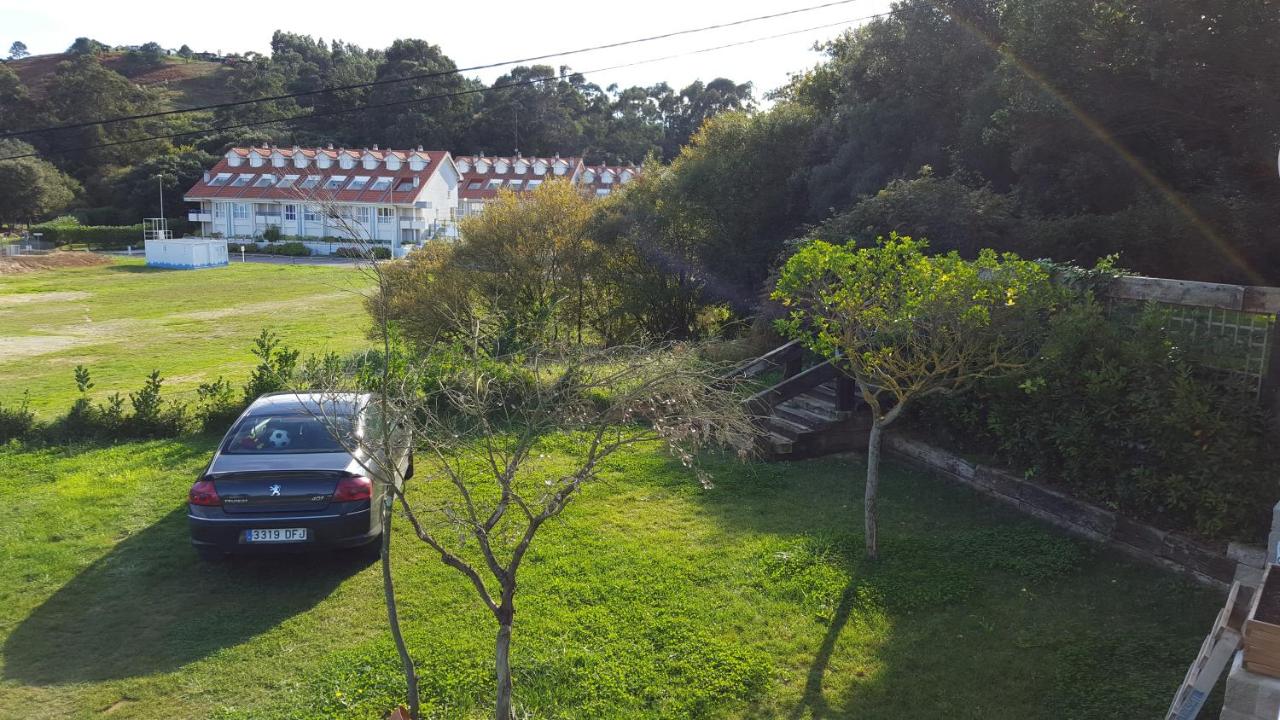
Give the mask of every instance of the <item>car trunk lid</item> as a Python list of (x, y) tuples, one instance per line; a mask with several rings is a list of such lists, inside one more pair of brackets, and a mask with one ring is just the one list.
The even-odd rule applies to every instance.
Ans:
[(226, 513), (301, 512), (321, 510), (329, 505), (338, 482), (347, 473), (335, 470), (302, 470), (296, 471), (265, 470), (261, 471), (233, 472), (211, 476)]

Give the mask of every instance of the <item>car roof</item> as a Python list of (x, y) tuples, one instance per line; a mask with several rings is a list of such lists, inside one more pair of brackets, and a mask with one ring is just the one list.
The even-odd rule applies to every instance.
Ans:
[(369, 401), (371, 394), (350, 392), (298, 392), (286, 391), (262, 395), (251, 404), (245, 414), (251, 416), (281, 414), (312, 413), (318, 415), (330, 415), (334, 414), (351, 415), (357, 414)]

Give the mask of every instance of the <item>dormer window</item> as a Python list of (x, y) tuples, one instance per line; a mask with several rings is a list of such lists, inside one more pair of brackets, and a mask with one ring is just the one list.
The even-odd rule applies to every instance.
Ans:
[(324, 169), (331, 167), (333, 159), (326, 154), (321, 154), (317, 156), (316, 161), (317, 167)]
[(623, 170), (620, 175), (620, 182), (625, 183), (629, 181), (634, 177), (634, 173), (630, 170)]
[(499, 160), (495, 166), (495, 172), (500, 174), (504, 174), (508, 172), (510, 168), (510, 164), (505, 160)]
[(411, 171), (418, 172), (422, 171), (426, 167), (427, 159), (416, 155), (411, 157), (409, 163)]
[(274, 185), (276, 181), (276, 176), (269, 174), (264, 174), (258, 178), (252, 187), (259, 188), (265, 188)]
[(595, 174), (593, 170), (588, 169), (583, 173), (582, 178), (583, 182), (589, 183), (593, 182), (595, 178)]
[(348, 180), (347, 176), (342, 176), (336, 175), (330, 177), (323, 187), (326, 190), (337, 190)]
[(271, 157), (272, 165), (274, 167), (285, 167), (285, 159), (283, 155), (278, 152), (274, 152)]
[(478, 160), (475, 166), (475, 171), (480, 174), (485, 174), (489, 171), (490, 167), (490, 163), (486, 160)]
[(243, 187), (248, 186), (254, 175), (250, 173), (243, 173), (238, 175), (231, 185), (233, 187)]
[(228, 165), (234, 167), (240, 166), (244, 159), (238, 154), (233, 151), (229, 151), (226, 157)]
[(355, 176), (347, 188), (349, 190), (356, 191), (365, 189), (370, 179), (370, 176)]
[(566, 173), (567, 167), (567, 163), (561, 161), (557, 161), (553, 166), (553, 173), (558, 176)]
[(388, 154), (385, 161), (386, 170), (395, 171), (399, 170), (402, 164), (401, 159), (393, 154)]
[(339, 157), (339, 166), (343, 169), (351, 169), (354, 167), (355, 163), (353, 159), (348, 155), (344, 154)]
[(378, 158), (370, 152), (363, 156), (363, 164), (364, 168), (369, 170), (376, 169), (379, 164)]
[(385, 191), (390, 188), (393, 178), (384, 176), (382, 177), (377, 177), (370, 188), (371, 190), (381, 192)]
[(518, 174), (523, 174), (527, 172), (529, 167), (529, 163), (522, 159), (521, 160), (517, 160), (514, 166), (515, 172)]
[(547, 164), (540, 160), (533, 164), (533, 170), (535, 174), (540, 176), (545, 174), (547, 169)]
[(611, 184), (614, 180), (614, 175), (613, 171), (606, 169), (601, 175), (601, 182), (604, 184)]
[(251, 153), (249, 158), (251, 167), (261, 167), (264, 163), (263, 158), (255, 152)]
[(308, 159), (306, 155), (300, 152), (295, 152), (293, 156), (293, 163), (295, 167), (300, 169), (308, 166)]
[(471, 167), (470, 163), (465, 159), (458, 159), (456, 163), (457, 170), (461, 173), (465, 173), (470, 171)]
[(219, 173), (208, 182), (209, 187), (219, 187), (225, 185), (231, 178), (231, 173)]

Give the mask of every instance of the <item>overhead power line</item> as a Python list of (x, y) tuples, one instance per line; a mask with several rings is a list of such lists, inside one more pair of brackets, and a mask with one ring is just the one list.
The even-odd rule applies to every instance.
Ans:
[[(550, 75), (511, 83), (497, 88), (476, 88), (382, 103), (367, 104), (321, 112), (311, 112), (267, 120), (251, 121), (192, 130), (69, 148), (54, 148), (51, 152), (70, 153), (126, 145), (267, 125), (279, 124), (312, 118), (325, 117), (388, 107), (420, 103), (543, 83), (563, 79), (564, 75)], [(839, 26), (844, 26), (894, 15), (897, 11), (888, 11), (856, 18), (689, 51), (581, 71), (581, 74), (605, 72), (717, 51)], [(0, 157), (0, 161), (40, 156), (36, 152)]]
[(108, 124), (184, 114), (290, 99), (396, 83), (436, 78), (511, 65), (517, 65), (627, 46), (727, 28), (850, 4), (862, 0), (832, 0), (826, 3), (721, 23), (669, 32), (650, 36), (528, 57), (447, 70), (297, 92), (185, 108), (151, 112), (82, 122), (0, 133), (0, 139), (61, 131)]

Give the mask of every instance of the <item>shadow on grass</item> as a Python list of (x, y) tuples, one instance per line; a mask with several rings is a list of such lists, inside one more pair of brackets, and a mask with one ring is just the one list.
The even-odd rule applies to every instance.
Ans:
[(4, 644), (4, 678), (30, 684), (55, 684), (103, 681), (170, 671), (251, 638), (312, 607), (329, 595), (341, 582), (368, 566), (371, 561), (351, 552), (237, 558), (214, 564), (200, 562), (189, 544), (184, 509), (179, 507), (151, 526), (119, 543), (112, 551), (75, 577), (18, 624)]
[(107, 271), (126, 273), (148, 273), (152, 274), (167, 273), (175, 269), (148, 266), (144, 264), (130, 264), (116, 263), (107, 267)]

